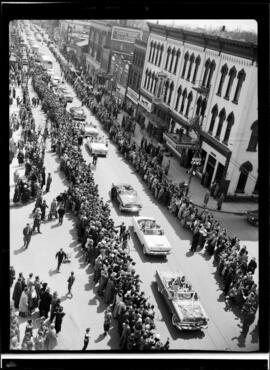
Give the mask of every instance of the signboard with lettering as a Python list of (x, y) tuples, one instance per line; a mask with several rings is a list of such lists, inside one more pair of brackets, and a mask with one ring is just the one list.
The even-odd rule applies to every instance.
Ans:
[(127, 90), (127, 97), (130, 99), (136, 104), (138, 103), (139, 95), (139, 94), (135, 92), (135, 91), (128, 87)]
[(139, 101), (140, 105), (144, 107), (147, 111), (151, 113), (152, 111), (152, 103), (150, 102), (146, 99), (141, 96), (140, 95), (140, 99)]
[(131, 43), (134, 43), (136, 38), (142, 39), (142, 31), (140, 30), (123, 27), (113, 26), (112, 28), (112, 32), (111, 39), (113, 40)]

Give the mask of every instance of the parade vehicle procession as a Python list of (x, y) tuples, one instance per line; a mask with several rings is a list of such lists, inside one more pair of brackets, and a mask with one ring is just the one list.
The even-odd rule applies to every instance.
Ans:
[[(258, 351), (259, 296), (258, 291), (258, 235), (259, 213), (258, 209), (257, 106), (257, 65), (254, 60), (256, 44), (232, 39), (222, 32), (218, 55), (215, 36), (141, 20), (17, 20), (10, 22), (9, 105), (10, 223), (10, 351), (70, 351), (113, 350), (143, 352), (179, 350), (242, 351)], [(245, 130), (238, 113), (245, 109)], [(242, 142), (235, 144), (241, 131)]]

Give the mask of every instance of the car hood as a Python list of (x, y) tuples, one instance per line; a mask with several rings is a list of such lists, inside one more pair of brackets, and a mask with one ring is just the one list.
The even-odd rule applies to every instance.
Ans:
[(192, 299), (188, 299), (186, 300), (182, 300), (174, 301), (173, 303), (179, 316), (180, 319), (181, 315), (183, 317), (183, 321), (194, 322), (201, 321), (201, 320), (206, 318), (199, 301), (193, 301), (192, 303)]
[(131, 204), (138, 205), (139, 203), (137, 197), (137, 195), (135, 194), (119, 194), (119, 198), (120, 198), (123, 204)]
[(108, 149), (105, 144), (101, 143), (90, 143), (92, 148), (96, 150), (105, 150), (107, 151)]
[(144, 237), (146, 241), (149, 248), (154, 249), (161, 249), (159, 248), (171, 249), (170, 243), (165, 235), (144, 235)]

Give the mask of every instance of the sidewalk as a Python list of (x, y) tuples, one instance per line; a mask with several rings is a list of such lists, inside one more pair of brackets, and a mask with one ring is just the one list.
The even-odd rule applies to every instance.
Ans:
[[(254, 210), (258, 208), (258, 204), (251, 202), (223, 202), (221, 211), (217, 211), (217, 200), (210, 196), (208, 204), (208, 209), (213, 212), (220, 213), (230, 213), (238, 215), (245, 215), (247, 210)], [(185, 172), (187, 170), (180, 165), (178, 160), (175, 156), (169, 157), (164, 156), (163, 162), (163, 166), (167, 166), (166, 165), (170, 159), (170, 168), (168, 173), (168, 177), (171, 178), (174, 183), (179, 183), (184, 181), (188, 182), (189, 174)], [(203, 207), (203, 200), (207, 189), (201, 185), (199, 178), (193, 177), (191, 181), (189, 194), (192, 202), (199, 207)], [(142, 137), (148, 138), (146, 139), (157, 145), (157, 141), (149, 137), (145, 130), (142, 130), (138, 124), (136, 124), (136, 128), (132, 141), (139, 145), (140, 145)], [(123, 116), (128, 114), (123, 111), (118, 115), (118, 120), (121, 125)]]

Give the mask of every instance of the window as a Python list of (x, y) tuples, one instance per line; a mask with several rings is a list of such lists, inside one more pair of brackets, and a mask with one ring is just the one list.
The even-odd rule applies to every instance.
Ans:
[(200, 112), (202, 101), (202, 97), (200, 96), (197, 101), (196, 106), (197, 104), (196, 112), (196, 116), (200, 114)]
[(246, 74), (243, 68), (242, 70), (240, 70), (237, 76), (238, 80), (237, 84), (233, 101), (233, 103), (237, 104), (239, 99), (239, 97), (243, 82), (244, 82), (246, 77)]
[(170, 105), (171, 101), (172, 94), (174, 87), (174, 85), (173, 80), (170, 85), (170, 90), (167, 104)]
[(148, 69), (146, 69), (145, 75), (144, 88), (146, 88), (146, 86), (148, 75)]
[(208, 58), (205, 63), (205, 69), (203, 78), (202, 85), (205, 86), (206, 81), (208, 74), (210, 66), (211, 61), (210, 60), (209, 58)]
[(214, 128), (215, 122), (218, 112), (218, 108), (217, 104), (215, 104), (211, 111), (212, 115), (209, 127), (208, 133), (212, 135), (213, 130)]
[(185, 88), (183, 92), (181, 107), (180, 110), (181, 115), (183, 113), (185, 102), (187, 94), (187, 90)]
[(175, 48), (173, 48), (171, 55), (171, 59), (170, 63), (169, 72), (173, 71), (172, 70), (173, 63), (176, 51), (175, 52)]
[(178, 88), (177, 93), (177, 98), (175, 106), (175, 110), (177, 111), (178, 109), (180, 97), (182, 93), (182, 89), (181, 84)]
[(248, 161), (247, 161), (240, 166), (240, 174), (238, 182), (235, 193), (244, 193), (246, 184), (249, 174), (253, 169), (253, 168), (252, 164)]
[(193, 99), (193, 95), (191, 91), (188, 95), (188, 101), (186, 109), (185, 116), (188, 117), (189, 113), (190, 106)]
[(156, 52), (156, 47), (157, 45), (155, 41), (153, 44), (153, 52), (151, 61), (152, 65), (154, 62), (154, 60)]
[(164, 48), (163, 43), (160, 48), (160, 53), (159, 57), (158, 66), (162, 65), (161, 64), (162, 56)]
[(228, 72), (228, 68), (227, 64), (224, 64), (221, 69), (221, 75), (218, 89), (217, 94), (217, 95), (221, 96), (222, 92), (222, 90), (225, 78)]
[(167, 70), (169, 58), (171, 53), (171, 48), (170, 46), (167, 50), (167, 55), (165, 67), (164, 69)]
[(193, 75), (192, 83), (195, 83), (196, 82), (196, 78), (198, 70), (201, 60), (200, 56), (197, 56), (195, 62), (195, 67)]
[(160, 43), (158, 43), (157, 47), (157, 51), (155, 59), (155, 63), (153, 64), (157, 65), (159, 53), (160, 51)]
[(236, 73), (237, 72), (235, 67), (233, 66), (230, 70), (229, 75), (229, 79), (227, 87), (226, 93), (224, 97), (225, 99), (229, 100), (230, 96), (230, 94), (232, 87), (234, 79), (235, 79)]
[(210, 88), (211, 84), (212, 77), (216, 66), (215, 60), (212, 60), (212, 61), (209, 68), (210, 68), (210, 72), (208, 78), (207, 84), (206, 87), (209, 88)]
[(254, 194), (258, 194), (259, 192), (259, 180), (258, 182), (259, 178), (257, 176), (257, 179), (253, 193)]
[(176, 59), (174, 67), (174, 69), (173, 73), (176, 74), (178, 64), (181, 53), (179, 48), (176, 53)]
[(151, 41), (150, 44), (149, 58), (148, 61), (150, 62), (152, 57), (153, 47), (153, 41)]
[(149, 86), (151, 77), (151, 73), (149, 70), (148, 75), (147, 88), (145, 89), (149, 90)]
[(184, 78), (186, 70), (187, 63), (189, 58), (189, 54), (190, 53), (186, 52), (184, 58), (184, 63), (181, 77)]
[(190, 78), (192, 67), (192, 66), (194, 62), (195, 57), (193, 53), (192, 53), (190, 57), (190, 62), (187, 76), (187, 80), (191, 79)]
[(151, 80), (150, 92), (152, 92), (153, 86), (155, 75), (154, 71), (153, 73), (152, 71)]
[(141, 75), (138, 74), (137, 82), (136, 89), (139, 90), (140, 86), (141, 79)]
[(201, 116), (204, 116), (207, 104), (207, 101), (205, 97), (202, 101), (200, 113)]
[(251, 131), (252, 131), (250, 139), (248, 146), (247, 151), (251, 151), (255, 152), (257, 151), (258, 137), (258, 121), (256, 120), (251, 126)]
[(169, 88), (169, 81), (168, 79), (165, 83), (165, 86), (164, 99), (163, 99), (166, 104), (168, 90)]
[(153, 94), (155, 94), (156, 90), (157, 83), (158, 79), (159, 78), (155, 77), (154, 87)]
[(231, 130), (231, 129), (234, 123), (234, 116), (233, 112), (231, 112), (228, 117), (227, 120), (227, 126), (224, 137), (223, 142), (226, 146), (228, 143), (229, 138)]
[(224, 108), (223, 108), (219, 114), (219, 121), (217, 131), (215, 137), (218, 140), (220, 140), (220, 136), (222, 129), (223, 123), (226, 117), (226, 112)]

